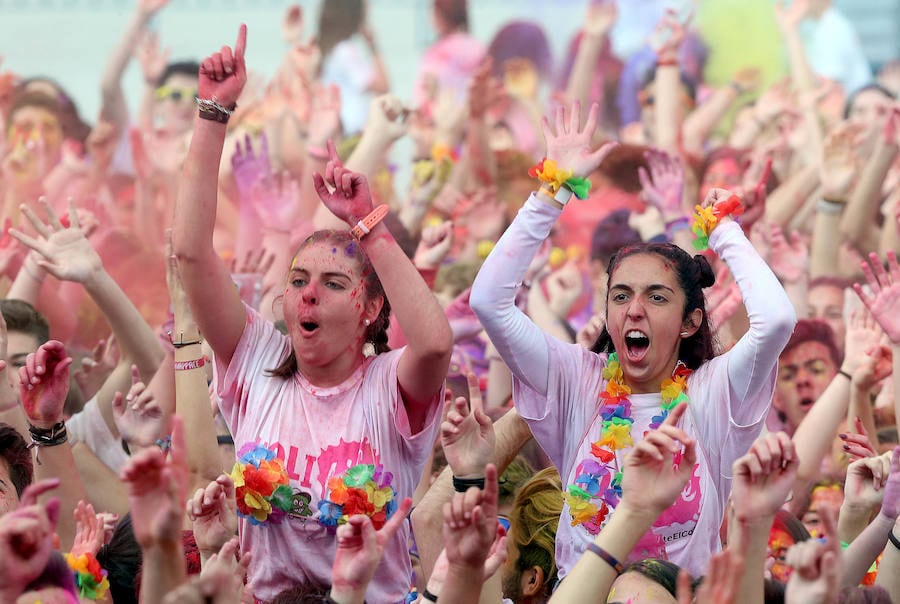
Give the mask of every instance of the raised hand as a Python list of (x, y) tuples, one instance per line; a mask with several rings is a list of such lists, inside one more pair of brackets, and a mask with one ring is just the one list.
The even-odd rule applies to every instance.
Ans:
[(736, 519), (742, 522), (754, 521), (774, 516), (784, 504), (794, 484), (799, 463), (793, 441), (785, 432), (768, 434), (756, 440), (751, 447), (749, 452), (734, 462), (732, 470), (733, 477), (732, 498)]
[(115, 337), (111, 334), (108, 338), (99, 340), (92, 351), (91, 356), (82, 358), (79, 368), (74, 372), (73, 377), (85, 397), (89, 399), (94, 396), (118, 364), (119, 360), (119, 351)]
[(148, 18), (153, 16), (168, 4), (169, 0), (138, 0), (137, 9), (140, 13), (147, 16)]
[(488, 57), (483, 60), (473, 76), (468, 89), (468, 111), (470, 119), (477, 120), (483, 119), (487, 113), (505, 93), (504, 87), (497, 79), (492, 77), (492, 60)]
[(179, 416), (172, 416), (172, 440), (171, 455), (167, 461), (164, 453), (155, 447), (146, 448), (132, 457), (120, 473), (120, 479), (127, 485), (135, 539), (144, 550), (162, 544), (181, 546), (181, 529), (188, 478), (183, 422)]
[[(507, 560), (508, 556), (506, 529), (498, 523), (495, 538), (484, 564), (484, 570), (483, 581), (488, 581)], [(427, 590), (436, 595), (440, 595), (449, 567), (446, 549), (443, 549), (435, 561), (431, 575), (428, 579)]]
[(28, 584), (39, 576), (45, 567), (53, 548), (53, 541), (60, 510), (60, 502), (55, 497), (44, 504), (37, 503), (38, 495), (59, 486), (59, 481), (55, 479), (33, 484), (26, 488), (18, 509), (0, 516), (0, 595), (5, 601), (14, 602)]
[(370, 104), (368, 119), (364, 133), (374, 136), (385, 144), (389, 144), (400, 138), (407, 133), (409, 125), (406, 119), (409, 111), (398, 98), (389, 94), (385, 94), (373, 99)]
[(328, 141), (328, 151), (330, 159), (326, 165), (325, 175), (313, 174), (314, 185), (317, 193), (322, 201), (333, 214), (350, 225), (355, 226), (357, 222), (369, 214), (373, 208), (373, 203), (367, 180), (364, 175), (346, 169), (338, 156), (332, 141)]
[(140, 374), (136, 365), (131, 365), (132, 385), (127, 395), (123, 396), (121, 392), (116, 392), (113, 401), (113, 415), (115, 424), (121, 436), (129, 445), (139, 448), (153, 446), (163, 433), (165, 414), (151, 391), (141, 380)]
[(797, 231), (793, 231), (788, 241), (782, 229), (776, 222), (770, 222), (769, 227), (769, 264), (775, 274), (784, 282), (795, 282), (807, 274), (809, 259), (809, 252), (805, 243)]
[(605, 36), (615, 24), (618, 14), (616, 2), (592, 2), (589, 5), (586, 17), (582, 27), (585, 34), (596, 36)]
[(453, 222), (445, 221), (439, 224), (426, 227), (422, 230), (420, 241), (413, 258), (414, 265), (420, 269), (436, 269), (440, 267), (453, 245)]
[(152, 31), (146, 33), (137, 51), (136, 57), (142, 72), (145, 84), (154, 87), (158, 85), (168, 63), (171, 49), (167, 48), (160, 50), (159, 45), (159, 36), (157, 32)]
[(857, 282), (853, 287), (857, 294), (894, 345), (900, 344), (900, 269), (894, 251), (887, 251), (888, 270), (886, 271), (875, 253), (870, 254), (868, 262), (863, 262), (861, 266), (871, 293), (866, 293)]
[(900, 447), (897, 447), (891, 452), (884, 455), (890, 455), (890, 463), (889, 474), (884, 486), (884, 496), (880, 513), (895, 521), (900, 514)]
[(819, 514), (825, 526), (826, 538), (824, 542), (814, 539), (807, 540), (793, 546), (787, 551), (786, 564), (794, 569), (787, 584), (785, 601), (793, 603), (816, 604), (836, 604), (839, 592), (841, 547), (837, 537), (837, 523), (835, 510), (826, 504), (819, 507)]
[(647, 202), (659, 209), (665, 222), (684, 217), (685, 213), (682, 203), (682, 198), (684, 186), (684, 171), (679, 160), (662, 151), (650, 150), (644, 154), (649, 170), (639, 166), (638, 174), (642, 189), (642, 195)]
[(854, 460), (869, 458), (879, 456), (876, 451), (860, 418), (856, 417), (854, 421), (856, 433), (851, 432), (843, 433), (838, 435), (843, 442), (843, 449), (850, 458)]
[(881, 343), (884, 333), (866, 309), (859, 309), (851, 312), (850, 318), (845, 337), (845, 360), (841, 367), (850, 372), (853, 385), (862, 390), (869, 391), (892, 373), (892, 353), (891, 348)]
[(444, 518), (443, 533), (447, 558), (450, 565), (482, 568), (494, 542), (497, 529), (497, 500), (498, 496), (497, 469), (493, 464), (489, 464), (484, 468), (485, 484), (484, 490), (473, 487), (464, 493), (455, 493), (451, 501), (444, 504), (443, 511)]
[(576, 261), (570, 259), (566, 264), (550, 274), (545, 280), (547, 291), (547, 301), (550, 309), (556, 317), (565, 320), (568, 316), (573, 306), (583, 292), (583, 281), (581, 272)]
[(686, 410), (686, 403), (681, 403), (670, 412), (664, 422), (658, 429), (647, 432), (644, 439), (637, 442), (624, 461), (622, 484), (622, 502), (627, 503), (630, 509), (643, 510), (655, 518), (663, 511), (672, 505), (684, 488), (693, 472), (696, 461), (696, 442), (683, 431), (675, 426)]
[(454, 476), (461, 478), (483, 478), (485, 465), (493, 458), (495, 439), (493, 423), (484, 411), (482, 397), (477, 377), (470, 373), (467, 379), (471, 410), (464, 397), (458, 397), (453, 401), (448, 394), (444, 404), (444, 420), (441, 424), (441, 441), (445, 456)]
[(344, 601), (335, 594), (346, 593), (358, 593), (363, 592), (374, 574), (376, 567), (384, 554), (384, 550), (404, 523), (411, 508), (411, 498), (405, 498), (391, 517), (380, 529), (376, 531), (370, 518), (364, 515), (355, 515), (337, 529), (337, 549), (332, 569), (332, 599)]
[(301, 42), (303, 35), (303, 8), (298, 4), (292, 4), (286, 9), (282, 22), (282, 34), (284, 41), (288, 44), (293, 45)]
[(237, 190), (241, 200), (247, 199), (252, 189), (271, 173), (272, 169), (269, 157), (269, 152), (266, 134), (263, 132), (260, 136), (257, 152), (254, 152), (253, 143), (249, 134), (245, 135), (243, 147), (240, 140), (236, 141), (235, 150), (231, 158), (232, 172)]
[(20, 208), (38, 233), (37, 239), (15, 229), (10, 229), (10, 235), (42, 256), (43, 260), (38, 260), (38, 265), (58, 279), (84, 283), (99, 273), (103, 268), (101, 259), (88, 240), (84, 230), (80, 225), (79, 216), (73, 201), (69, 199), (68, 226), (64, 226), (46, 199), (42, 197), (40, 201), (48, 217), (48, 224), (43, 223), (26, 205)]
[(340, 89), (336, 84), (325, 85), (317, 83), (313, 90), (312, 104), (307, 139), (307, 148), (320, 147), (341, 134), (341, 123), (340, 119), (341, 101)]
[(799, 24), (809, 13), (811, 4), (810, 0), (795, 0), (791, 1), (789, 6), (786, 5), (785, 0), (779, 0), (775, 5), (775, 11), (776, 21), (783, 31), (787, 31), (795, 29)]
[(576, 335), (576, 343), (587, 349), (592, 349), (600, 335), (605, 325), (605, 316), (601, 313), (593, 316)]
[(869, 514), (880, 506), (884, 498), (884, 488), (890, 475), (890, 455), (883, 455), (874, 457), (867, 457), (854, 461), (848, 466), (844, 491), (844, 500), (843, 505), (850, 509), (856, 509)]
[(698, 590), (693, 594), (691, 576), (684, 568), (680, 571), (677, 580), (677, 588), (678, 604), (732, 604), (738, 596), (743, 573), (744, 557), (732, 550), (727, 549), (711, 556), (709, 567)]
[(93, 506), (81, 499), (73, 513), (76, 521), (76, 528), (75, 537), (71, 552), (76, 557), (83, 554), (96, 555), (99, 550), (105, 542), (105, 528), (101, 517), (95, 513)]
[[(675, 10), (669, 7), (666, 11), (663, 17), (656, 27), (651, 40), (651, 46), (659, 61), (670, 61), (677, 60), (679, 50), (686, 34), (686, 30), (687, 22), (683, 23), (679, 18)], [(690, 21), (689, 17), (686, 21)]]
[(618, 145), (614, 142), (608, 143), (595, 150), (591, 148), (593, 135), (597, 127), (599, 116), (599, 107), (596, 103), (591, 106), (585, 125), (581, 129), (581, 103), (575, 100), (568, 111), (563, 105), (556, 110), (555, 127), (551, 127), (550, 123), (546, 116), (542, 119), (542, 128), (546, 144), (546, 158), (556, 162), (557, 166), (563, 170), (571, 170), (576, 177), (587, 177), (598, 168), (608, 154)]
[(220, 550), (237, 532), (238, 522), (234, 482), (228, 474), (222, 474), (214, 481), (208, 484), (206, 488), (198, 488), (191, 499), (187, 503), (187, 513), (193, 523), (193, 529), (198, 548), (202, 554), (211, 554)]
[[(238, 555), (238, 541), (236, 537), (227, 542), (208, 559), (203, 564), (200, 575), (192, 577), (189, 582), (183, 584), (171, 592), (162, 600), (163, 604), (240, 604), (247, 601), (253, 602), (252, 595), (245, 600), (247, 592), (242, 583), (252, 557), (250, 553)], [(235, 560), (237, 555), (239, 560)]]
[(65, 347), (60, 341), (50, 340), (39, 347), (37, 351), (28, 355), (24, 366), (19, 369), (20, 391), (20, 399), (29, 422), (36, 427), (47, 429), (63, 420), (63, 409), (69, 386), (69, 367), (73, 360), (67, 356)]
[(198, 97), (202, 99), (214, 100), (228, 109), (235, 106), (247, 79), (247, 74), (244, 54), (246, 46), (247, 26), (241, 24), (233, 53), (231, 47), (223, 46), (220, 52), (213, 53), (201, 63), (198, 82)]
[(836, 202), (845, 202), (849, 195), (851, 186), (858, 171), (854, 146), (855, 127), (849, 123), (844, 123), (828, 135), (824, 142), (824, 155), (820, 175), (823, 189), (822, 193), (824, 198)]

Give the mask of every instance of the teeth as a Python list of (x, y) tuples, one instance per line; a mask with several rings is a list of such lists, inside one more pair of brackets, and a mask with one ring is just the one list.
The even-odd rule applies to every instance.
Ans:
[(633, 338), (647, 338), (647, 336), (643, 333), (637, 330), (632, 330), (628, 332), (627, 331), (626, 337)]

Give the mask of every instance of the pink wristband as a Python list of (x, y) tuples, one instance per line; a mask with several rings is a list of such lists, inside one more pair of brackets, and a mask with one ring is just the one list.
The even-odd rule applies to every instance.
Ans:
[(174, 361), (174, 371), (180, 371), (196, 369), (203, 367), (206, 363), (208, 359), (206, 356), (200, 357), (202, 358), (192, 360), (184, 361)]

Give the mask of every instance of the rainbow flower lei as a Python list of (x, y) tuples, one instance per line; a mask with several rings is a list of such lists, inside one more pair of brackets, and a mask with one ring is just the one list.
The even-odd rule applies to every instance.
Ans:
[(711, 206), (703, 207), (699, 205), (695, 206), (694, 223), (691, 231), (696, 235), (692, 245), (699, 251), (708, 250), (708, 240), (711, 233), (716, 227), (721, 219), (727, 216), (737, 217), (743, 213), (744, 207), (738, 195), (731, 195), (730, 197)]
[(343, 475), (330, 477), (327, 484), (329, 496), (318, 503), (320, 514), (319, 523), (333, 530), (337, 525), (346, 523), (350, 516), (361, 514), (369, 516), (375, 529), (379, 530), (397, 509), (396, 492), (391, 485), (393, 477), (392, 472), (386, 472), (381, 464), (358, 464), (348, 469)]
[(102, 600), (106, 598), (109, 588), (108, 574), (93, 555), (89, 553), (81, 554), (77, 556), (71, 553), (65, 553), (65, 560), (75, 576), (75, 581), (80, 597), (95, 600)]
[(254, 525), (262, 525), (281, 522), (292, 506), (293, 494), (283, 460), (277, 457), (271, 449), (258, 445), (244, 446), (238, 462), (234, 466), (231, 473), (236, 489), (236, 498), (239, 516), (246, 518)]
[[(602, 421), (600, 438), (591, 445), (591, 458), (583, 460), (576, 469), (575, 483), (568, 485), (564, 495), (572, 517), (572, 526), (582, 525), (592, 536), (598, 534), (610, 511), (616, 507), (622, 495), (622, 472), (618, 470), (615, 451), (633, 446), (631, 404), (628, 398), (632, 391), (624, 382), (624, 376), (617, 353), (611, 353), (601, 375), (608, 381), (605, 390), (600, 393), (601, 406), (599, 410)], [(693, 372), (680, 362), (676, 366), (671, 378), (664, 381), (661, 386), (662, 405), (660, 413), (652, 417), (650, 428), (654, 429), (663, 423), (671, 410), (682, 402), (687, 402), (687, 378)]]
[(529, 169), (528, 173), (532, 178), (536, 178), (547, 185), (554, 193), (564, 186), (570, 189), (578, 199), (584, 200), (588, 197), (592, 184), (587, 178), (574, 176), (572, 171), (559, 168), (554, 160), (544, 158), (535, 166)]

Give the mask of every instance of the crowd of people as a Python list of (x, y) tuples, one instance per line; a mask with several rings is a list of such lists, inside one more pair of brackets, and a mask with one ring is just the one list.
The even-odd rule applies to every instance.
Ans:
[[(695, 602), (699, 604), (900, 602), (900, 444), (896, 394), (900, 385), (900, 61), (872, 70), (847, 19), (827, 0), (763, 3), (785, 60), (775, 76), (702, 32), (695, 12), (645, 8), (657, 24), (647, 39), (622, 56), (611, 42), (620, 14), (614, 0), (591, 0), (565, 60), (555, 67), (545, 24), (514, 20), (485, 42), (470, 34), (467, 0), (432, 0), (435, 41), (421, 57), (414, 91), (395, 90), (364, 0), (322, 1), (314, 37), (306, 37), (302, 7), (290, 6), (283, 17), (284, 59), (270, 82), (252, 72), (253, 31), (222, 32), (222, 46), (200, 61), (172, 62), (150, 22), (169, 0), (138, 0), (100, 75), (101, 109), (92, 126), (53, 78), (0, 72), (0, 189), (4, 227), (0, 247), (0, 603), (454, 603)], [(121, 76), (135, 60), (145, 83), (140, 108), (127, 103)], [(398, 170), (391, 147), (404, 136), (412, 141), (413, 163)], [(738, 63), (725, 82), (709, 74), (729, 61)]]

